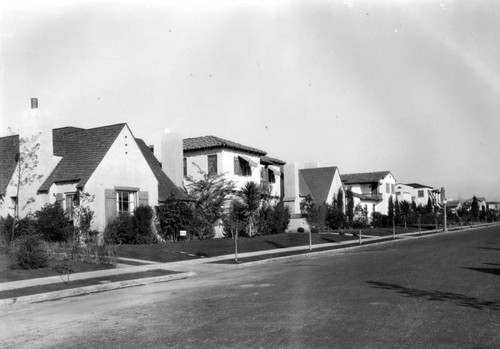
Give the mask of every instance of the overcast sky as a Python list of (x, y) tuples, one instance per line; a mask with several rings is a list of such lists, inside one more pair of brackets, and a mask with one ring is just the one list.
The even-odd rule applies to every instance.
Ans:
[(0, 136), (29, 108), (30, 97), (38, 97), (40, 108), (50, 113), (54, 127), (74, 126), (87, 128), (126, 122), (136, 137), (157, 145), (165, 127), (186, 137), (215, 135), (267, 151), (269, 156), (300, 163), (318, 161), (321, 166), (338, 166), (341, 173), (391, 170), (398, 182), (416, 182), (447, 189), (447, 197), (466, 199), (474, 194), (500, 200), (500, 2), (496, 1), (179, 1), (45, 1), (32, 2), (17, 1), (1, 5)]

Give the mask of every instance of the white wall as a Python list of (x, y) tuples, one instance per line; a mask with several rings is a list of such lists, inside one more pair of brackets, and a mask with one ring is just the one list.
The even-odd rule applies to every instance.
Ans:
[(94, 202), (90, 207), (95, 213), (93, 229), (102, 231), (106, 225), (105, 208), (105, 189), (113, 189), (116, 187), (128, 187), (137, 188), (141, 191), (147, 191), (149, 194), (149, 206), (158, 205), (158, 182), (136, 143), (128, 127), (124, 127), (115, 141), (105, 156), (84, 187), (83, 191), (94, 196)]
[[(208, 149), (189, 153), (184, 155), (187, 163), (187, 175), (192, 177), (193, 179), (198, 180), (202, 178), (202, 175), (198, 173), (199, 171), (198, 167), (204, 172), (208, 172), (208, 155), (217, 155), (217, 169), (219, 174), (225, 174), (225, 178), (233, 181), (236, 185), (236, 189), (240, 189), (248, 182), (252, 181), (258, 184), (261, 184), (260, 173), (261, 166), (259, 156), (246, 154), (248, 153), (222, 149)], [(234, 174), (234, 156), (242, 155), (250, 159), (259, 165), (252, 167), (252, 176), (242, 176)], [(188, 183), (185, 178), (184, 183), (185, 187)], [(278, 180), (276, 184), (279, 184)]]

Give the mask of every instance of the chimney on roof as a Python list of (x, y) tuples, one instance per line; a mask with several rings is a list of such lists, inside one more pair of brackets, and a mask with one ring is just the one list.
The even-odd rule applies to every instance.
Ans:
[(38, 98), (31, 98), (31, 109), (38, 109)]
[(304, 164), (304, 168), (306, 169), (317, 168), (321, 165), (320, 164), (318, 161), (314, 161), (312, 162), (308, 162)]
[(162, 169), (166, 175), (170, 178), (177, 187), (183, 187), (183, 142), (180, 133), (173, 133), (166, 129), (161, 141), (161, 160)]
[(299, 170), (297, 162), (293, 161), (287, 163), (284, 167), (284, 200), (286, 204), (290, 209), (292, 214), (300, 213), (300, 203), (299, 176)]

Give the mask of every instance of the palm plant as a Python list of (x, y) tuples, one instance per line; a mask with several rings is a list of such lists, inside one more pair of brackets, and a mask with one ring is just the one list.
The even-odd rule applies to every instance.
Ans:
[(247, 182), (244, 186), (241, 191), (239, 191), (236, 198), (233, 203), (233, 209), (236, 215), (240, 220), (244, 222), (246, 231), (248, 236), (254, 236), (254, 229), (256, 221), (256, 216), (258, 212), (260, 206), (261, 200), (261, 194), (260, 187), (254, 182)]

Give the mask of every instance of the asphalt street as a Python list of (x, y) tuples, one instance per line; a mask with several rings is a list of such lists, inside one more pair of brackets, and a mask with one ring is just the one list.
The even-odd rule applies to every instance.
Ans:
[(500, 348), (500, 226), (483, 229), (441, 234), (422, 238), (411, 238), (328, 255), (277, 262), (165, 283), (136, 287), (36, 304), (16, 305), (1, 308), (1, 347), (13, 348), (255, 348)]

